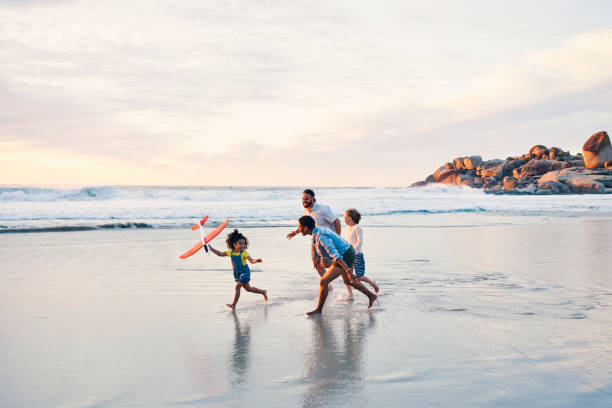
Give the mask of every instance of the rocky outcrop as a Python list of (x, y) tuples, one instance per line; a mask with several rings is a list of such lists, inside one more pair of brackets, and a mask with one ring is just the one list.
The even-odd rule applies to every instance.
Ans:
[(612, 171), (605, 169), (568, 168), (561, 170), (548, 172), (540, 178), (538, 184), (551, 182), (556, 183), (561, 183), (569, 187), (572, 193), (582, 193), (597, 194), (601, 193), (612, 192)]
[(580, 153), (574, 155), (557, 147), (548, 148), (543, 145), (536, 145), (530, 148), (528, 153), (514, 157), (509, 157), (504, 160), (499, 159), (483, 160), (481, 156), (468, 156), (455, 158), (452, 162), (447, 162), (424, 180), (413, 184), (414, 187), (434, 183), (465, 185), (474, 188), (481, 188), (488, 192), (508, 194), (593, 194), (612, 193), (612, 149), (607, 132), (599, 132), (590, 137), (583, 147), (584, 157)]
[(593, 134), (585, 143), (582, 149), (586, 168), (598, 168), (609, 167), (612, 162), (612, 148), (609, 135), (604, 131)]

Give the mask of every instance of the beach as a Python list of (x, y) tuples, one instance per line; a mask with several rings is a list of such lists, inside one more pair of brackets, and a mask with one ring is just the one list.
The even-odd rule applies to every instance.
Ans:
[[(470, 214), (455, 214), (456, 225), (447, 225), (444, 214), (420, 215), (423, 225), (364, 225), (367, 274), (381, 286), (379, 300), (367, 311), (367, 299), (357, 292), (352, 302), (346, 300), (344, 287), (337, 280), (321, 317), (309, 318), (304, 314), (315, 307), (319, 282), (311, 264), (308, 238), (285, 239), (292, 226), (247, 226), (240, 229), (250, 240), (249, 252), (264, 262), (252, 266), (252, 285), (268, 290), (270, 301), (266, 304), (260, 295), (243, 292), (234, 314), (224, 305), (232, 300), (234, 284), (229, 260), (200, 252), (183, 261), (177, 257), (196, 242), (198, 235), (184, 228), (103, 230), (0, 234), (0, 355), (0, 394), (6, 407), (259, 406), (333, 406), (608, 407), (612, 402), (612, 284), (609, 255), (612, 251), (612, 217), (606, 214), (529, 219), (475, 224)], [(224, 248), (224, 236), (212, 242), (220, 250)]]

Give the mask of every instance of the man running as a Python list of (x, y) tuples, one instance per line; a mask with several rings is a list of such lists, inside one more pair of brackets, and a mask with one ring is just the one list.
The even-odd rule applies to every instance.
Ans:
[(323, 251), (332, 258), (332, 263), (328, 270), (322, 275), (320, 282), (320, 293), (317, 308), (307, 314), (311, 316), (321, 313), (329, 291), (328, 284), (340, 276), (343, 278), (345, 284), (353, 287), (368, 297), (369, 301), (368, 309), (372, 306), (373, 302), (377, 299), (377, 295), (371, 293), (362, 283), (352, 277), (349, 270), (353, 266), (355, 258), (355, 252), (349, 243), (340, 236), (329, 229), (324, 227), (316, 227), (314, 219), (310, 216), (306, 215), (299, 218), (298, 230), (303, 236), (312, 235), (312, 242), (316, 252), (319, 257), (324, 257)]
[[(310, 189), (305, 189), (302, 194), (302, 203), (304, 208), (303, 215), (307, 215), (313, 218), (317, 227), (325, 227), (336, 232), (337, 235), (341, 235), (341, 222), (334, 214), (329, 206), (317, 203), (316, 200), (314, 191)], [(320, 276), (323, 276), (325, 269), (324, 265), (329, 261), (329, 257), (316, 257), (314, 247), (311, 251), (315, 268)], [(288, 234), (286, 238), (290, 239), (301, 232), (297, 229)], [(348, 300), (353, 300), (353, 296), (351, 287), (347, 285)]]

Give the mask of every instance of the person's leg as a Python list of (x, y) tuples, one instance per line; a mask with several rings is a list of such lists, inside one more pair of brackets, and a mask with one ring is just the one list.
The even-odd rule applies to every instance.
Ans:
[(353, 295), (352, 290), (350, 285), (346, 285), (346, 287), (348, 295), (348, 299), (353, 299)]
[(376, 283), (372, 280), (365, 276), (359, 278), (360, 281), (368, 283), (369, 285), (373, 287), (376, 293), (380, 292), (379, 291), (379, 288)]
[(240, 282), (237, 282), (235, 288), (235, 294), (234, 298), (233, 303), (229, 304), (227, 304), (227, 306), (234, 310), (235, 310), (236, 305), (240, 296), (240, 289), (242, 285)]
[(343, 269), (337, 266), (333, 266), (324, 274), (320, 281), (320, 292), (319, 297), (318, 304), (316, 309), (306, 314), (313, 315), (321, 313), (328, 294), (328, 286), (330, 282), (331, 282), (339, 276), (341, 276)]
[[(322, 266), (317, 266), (316, 268), (317, 272), (321, 278), (326, 272), (326, 269)], [(331, 284), (328, 285), (328, 290), (332, 290), (333, 289)]]
[(257, 293), (263, 295), (266, 302), (268, 300), (267, 295), (267, 291), (254, 287), (250, 286), (249, 282), (242, 285), (248, 292)]
[(349, 275), (344, 269), (340, 268), (343, 279), (346, 284), (350, 284), (351, 286), (359, 291), (365, 295), (369, 298), (369, 304), (368, 308), (370, 308), (375, 300), (377, 299), (377, 296), (373, 294), (355, 277), (351, 279)]

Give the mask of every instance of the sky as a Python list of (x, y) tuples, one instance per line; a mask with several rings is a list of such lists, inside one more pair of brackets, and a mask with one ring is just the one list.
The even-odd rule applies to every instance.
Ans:
[(525, 154), (532, 145), (556, 146), (576, 154), (591, 134), (612, 127), (612, 1), (485, 0), (447, 1), (274, 1), (160, 0), (106, 1), (0, 0), (0, 184), (72, 185), (405, 186), (424, 178), (444, 163), (460, 156), (481, 155), (485, 160)]

